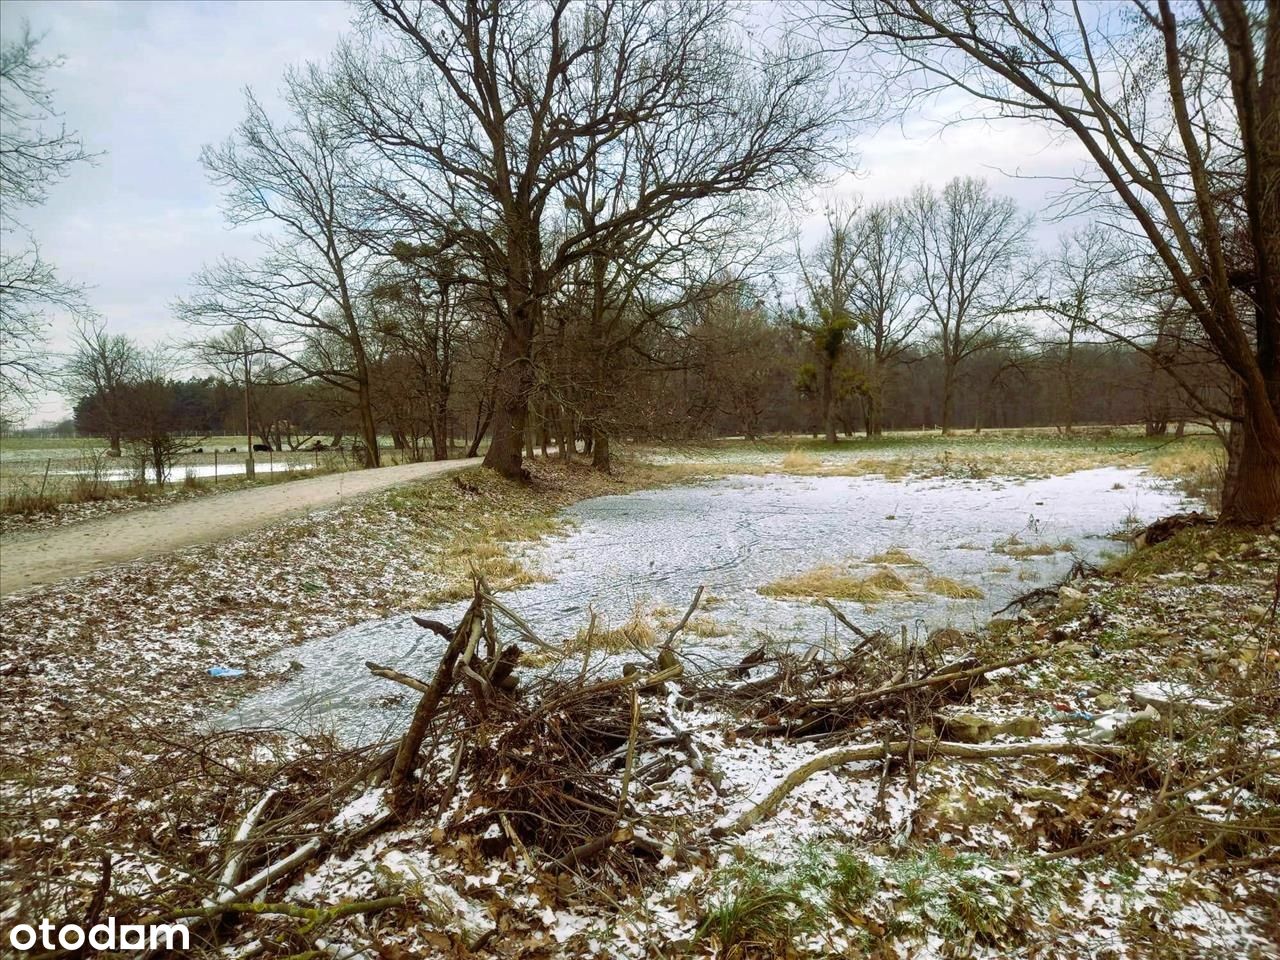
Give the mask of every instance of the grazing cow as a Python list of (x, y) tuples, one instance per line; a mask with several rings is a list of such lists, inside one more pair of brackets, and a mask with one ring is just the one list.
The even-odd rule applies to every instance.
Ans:
[(269, 444), (255, 443), (252, 448), (254, 452), (272, 452), (272, 448)]

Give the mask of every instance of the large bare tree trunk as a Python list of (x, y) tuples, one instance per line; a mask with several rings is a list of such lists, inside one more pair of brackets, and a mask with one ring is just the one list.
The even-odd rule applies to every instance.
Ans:
[(448, 398), (439, 399), (432, 412), (431, 421), (431, 439), (433, 451), (433, 460), (440, 461), (449, 459)]
[(951, 432), (954, 401), (955, 373), (954, 365), (950, 361), (945, 361), (942, 407), (941, 416), (941, 433), (948, 436)]
[(868, 438), (878, 438), (882, 436), (883, 430), (882, 426), (885, 382), (887, 378), (884, 371), (882, 361), (877, 360), (874, 365), (871, 379), (865, 400), (865, 433)]
[(528, 399), (534, 385), (531, 352), (533, 338), (522, 329), (527, 325), (532, 332), (532, 315), (514, 317), (514, 329), (508, 329), (505, 334), (499, 360), (497, 388), (495, 394), (495, 409), (492, 427), (492, 440), (484, 459), (485, 466), (513, 479), (525, 479), (526, 475), (523, 465), (523, 452), (528, 410)]
[(838, 443), (835, 404), (834, 377), (834, 358), (824, 355), (824, 360), (821, 390), (821, 397), (825, 435), (826, 442), (830, 444)]
[(357, 395), (361, 432), (365, 448), (364, 460), (366, 468), (375, 468), (381, 465), (377, 426), (373, 415), (371, 395), (367, 375), (362, 374), (359, 383)]
[(1276, 419), (1273, 413), (1268, 419), (1265, 411), (1257, 411), (1246, 401), (1242, 422), (1231, 424), (1227, 447), (1228, 463), (1220, 518), (1227, 523), (1249, 525), (1270, 523), (1280, 516), (1280, 436), (1275, 428)]
[(607, 473), (611, 471), (611, 451), (609, 435), (598, 427), (593, 425), (592, 432), (593, 441), (592, 446), (592, 465), (595, 470)]

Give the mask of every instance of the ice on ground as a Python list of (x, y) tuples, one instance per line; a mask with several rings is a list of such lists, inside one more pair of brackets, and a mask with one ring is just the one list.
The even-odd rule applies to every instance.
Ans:
[[(806, 600), (776, 600), (759, 595), (759, 586), (822, 564), (851, 564), (851, 573), (876, 571), (869, 558), (897, 547), (921, 563), (929, 573), (981, 588), (983, 599), (951, 599), (919, 589), (869, 605), (842, 603), (857, 624), (896, 631), (904, 623), (917, 634), (935, 626), (977, 627), (1016, 595), (1062, 576), (1077, 558), (1097, 561), (1104, 550), (1122, 549), (1108, 534), (1132, 522), (1152, 520), (1186, 507), (1183, 496), (1137, 469), (1102, 468), (1034, 481), (938, 479), (892, 481), (879, 477), (742, 476), (582, 501), (566, 512), (576, 523), (572, 532), (531, 549), (528, 561), (551, 579), (503, 595), (503, 601), (551, 641), (573, 637), (596, 611), (601, 626), (622, 625), (639, 606), (683, 611), (700, 584), (717, 600), (707, 615), (729, 632), (716, 638), (685, 634), (679, 650), (695, 667), (734, 658), (769, 637), (785, 642), (842, 644), (849, 639), (825, 611)], [(320, 716), (350, 740), (368, 740), (401, 726), (411, 702), (364, 668), (368, 659), (417, 675), (434, 668), (441, 640), (402, 615), (360, 625), (280, 654), (279, 670), (295, 659), (305, 666), (295, 679), (247, 701), (227, 722), (240, 724), (304, 713)], [(1053, 552), (1012, 557), (991, 550), (1013, 537), (1020, 543), (1052, 545)], [(445, 622), (456, 622), (467, 604), (453, 603), (423, 613)]]

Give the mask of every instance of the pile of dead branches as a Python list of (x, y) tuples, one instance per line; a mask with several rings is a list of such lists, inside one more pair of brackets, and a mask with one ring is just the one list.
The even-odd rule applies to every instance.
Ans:
[[(521, 689), (515, 673), (521, 654), (518, 644), (500, 645), (494, 612), (516, 625), (524, 641), (555, 651), (489, 593), (483, 578), (477, 578), (472, 603), (456, 628), (420, 619), (418, 624), (441, 635), (448, 642), (430, 683), (370, 662), (370, 672), (423, 693), (411, 721), (394, 754), (388, 785), (391, 808), (402, 820), (432, 810), (446, 832), (484, 838), (484, 850), (494, 853), (511, 845), (532, 866), (579, 870), (608, 862), (634, 874), (636, 855), (651, 859), (661, 847), (640, 829), (628, 800), (634, 756), (657, 738), (640, 700), (683, 672), (677, 663), (649, 674), (634, 670), (609, 680), (538, 678)], [(422, 762), (424, 743), (437, 762)], [(445, 754), (452, 757), (446, 765), (437, 761)]]
[(945, 706), (967, 702), (974, 687), (991, 671), (1032, 662), (1044, 655), (1040, 650), (1013, 659), (983, 664), (970, 652), (953, 653), (955, 641), (966, 639), (955, 630), (938, 631), (924, 642), (912, 642), (904, 631), (898, 639), (883, 633), (867, 634), (828, 602), (828, 609), (860, 639), (847, 653), (824, 657), (819, 647), (810, 647), (805, 653), (768, 656), (762, 647), (743, 659), (727, 682), (702, 686), (701, 695), (733, 707), (735, 712), (752, 718), (735, 730), (740, 736), (782, 736), (799, 739), (819, 739), (890, 720), (903, 735), (912, 735), (924, 724), (932, 724), (935, 711)]

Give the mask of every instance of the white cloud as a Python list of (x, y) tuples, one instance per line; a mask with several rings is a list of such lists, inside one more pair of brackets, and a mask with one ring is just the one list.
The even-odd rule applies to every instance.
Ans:
[[(224, 253), (248, 253), (252, 231), (228, 232), (217, 209), (218, 193), (207, 182), (198, 161), (201, 145), (226, 139), (243, 115), (243, 87), (250, 86), (271, 105), (285, 65), (326, 57), (350, 20), (351, 8), (340, 2), (161, 3), (139, 2), (64, 2), (55, 4), (10, 0), (0, 6), (0, 36), (13, 39), (26, 19), (36, 34), (45, 34), (41, 53), (65, 56), (65, 64), (49, 76), (58, 109), (91, 151), (105, 151), (95, 166), (83, 166), (52, 190), (47, 204), (25, 216), (47, 257), (67, 280), (89, 285), (89, 300), (114, 329), (153, 343), (174, 333), (169, 303), (182, 293), (192, 273)], [(53, 396), (41, 398), (34, 421), (65, 415), (66, 403)], [(57, 317), (51, 343), (54, 349), (66, 348), (70, 318)]]

